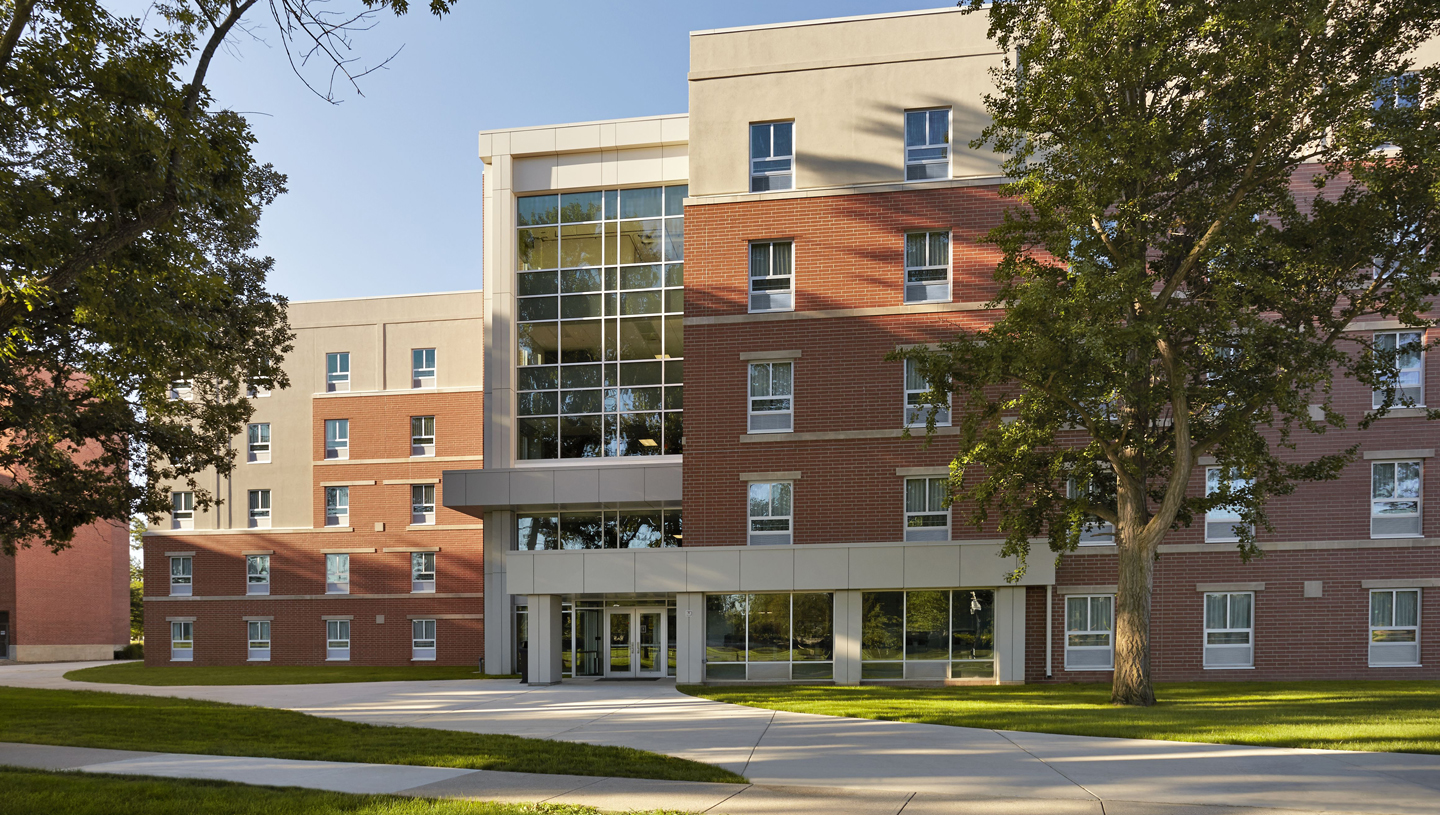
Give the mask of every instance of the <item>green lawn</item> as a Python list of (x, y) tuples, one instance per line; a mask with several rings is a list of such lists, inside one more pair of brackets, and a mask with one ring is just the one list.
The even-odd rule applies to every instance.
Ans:
[(424, 799), (382, 795), (357, 795), (304, 789), (255, 786), (227, 782), (45, 771), (0, 767), (0, 815), (530, 815), (537, 812), (552, 815), (600, 815), (596, 809), (570, 805), (520, 804)]
[(344, 666), (147, 666), (138, 662), (98, 666), (67, 672), (63, 678), (75, 681), (153, 686), (306, 684), (392, 681), (450, 680), (510, 678), (483, 674), (468, 666), (411, 666), (389, 667)]
[(1149, 709), (1119, 708), (1109, 705), (1109, 684), (945, 687), (941, 688), (793, 686), (741, 687), (681, 686), (681, 691), (704, 698), (768, 709), (881, 720), (1061, 734), (1346, 750), (1440, 753), (1440, 682), (1430, 681), (1270, 682), (1169, 683), (1156, 685), (1160, 703)]
[(541, 773), (743, 783), (743, 777), (714, 766), (629, 748), (410, 727), (379, 726), (311, 716), (291, 711), (196, 700), (87, 691), (47, 690), (0, 687), (0, 741), (164, 752), (420, 765)]

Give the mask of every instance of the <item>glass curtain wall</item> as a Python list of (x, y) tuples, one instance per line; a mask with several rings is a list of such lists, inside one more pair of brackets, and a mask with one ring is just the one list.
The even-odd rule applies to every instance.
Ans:
[(986, 589), (960, 590), (866, 592), (862, 594), (862, 679), (927, 679), (994, 678), (994, 591)]
[(670, 186), (529, 196), (517, 198), (517, 456), (518, 460), (681, 454), (683, 447), (683, 202), (688, 186)]
[(706, 596), (706, 679), (718, 680), (828, 680), (833, 678), (834, 631), (833, 620), (834, 599), (832, 593), (796, 593), (792, 594), (735, 594)]
[(677, 547), (681, 545), (683, 530), (681, 509), (621, 510), (535, 514), (521, 514), (517, 516), (516, 548), (520, 550), (556, 550), (650, 548)]

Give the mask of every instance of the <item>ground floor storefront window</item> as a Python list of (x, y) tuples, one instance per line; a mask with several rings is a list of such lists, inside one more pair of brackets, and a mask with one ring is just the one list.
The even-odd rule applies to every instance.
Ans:
[(834, 597), (832, 593), (708, 594), (705, 599), (706, 662), (704, 676), (708, 680), (828, 680), (833, 678), (834, 641)]
[(987, 589), (959, 589), (951, 590), (863, 592), (862, 598), (861, 680), (910, 679), (981, 679), (994, 677), (994, 591)]

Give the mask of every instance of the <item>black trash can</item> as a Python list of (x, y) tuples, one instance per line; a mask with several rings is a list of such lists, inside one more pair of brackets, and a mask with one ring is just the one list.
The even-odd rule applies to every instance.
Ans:
[(519, 664), (518, 669), (521, 684), (528, 684), (528, 645), (523, 645), (518, 648), (518, 658)]

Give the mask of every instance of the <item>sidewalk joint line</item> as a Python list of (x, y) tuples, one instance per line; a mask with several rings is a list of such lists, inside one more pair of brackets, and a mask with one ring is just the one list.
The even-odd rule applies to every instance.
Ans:
[(779, 711), (772, 711), (770, 717), (748, 756), (740, 774), (745, 777), (749, 764), (753, 759), (755, 753), (763, 740)]
[(576, 787), (539, 800), (540, 803), (547, 802), (559, 797), (572, 794), (578, 791), (589, 787), (603, 780), (607, 780), (607, 777), (597, 777), (593, 781)]
[(755, 785), (747, 783), (746, 784), (738, 785), (739, 789), (717, 802), (706, 808), (703, 812), (710, 812), (748, 789)]
[(995, 733), (1045, 766), (1058, 774), (1077, 787), (1084, 791), (1101, 804), (1102, 815), (1104, 815), (1104, 808), (1103, 799), (1075, 780), (1042, 758), (1027, 749), (1000, 730), (991, 730)]
[(903, 815), (904, 810), (918, 793), (912, 791), (894, 815)]

